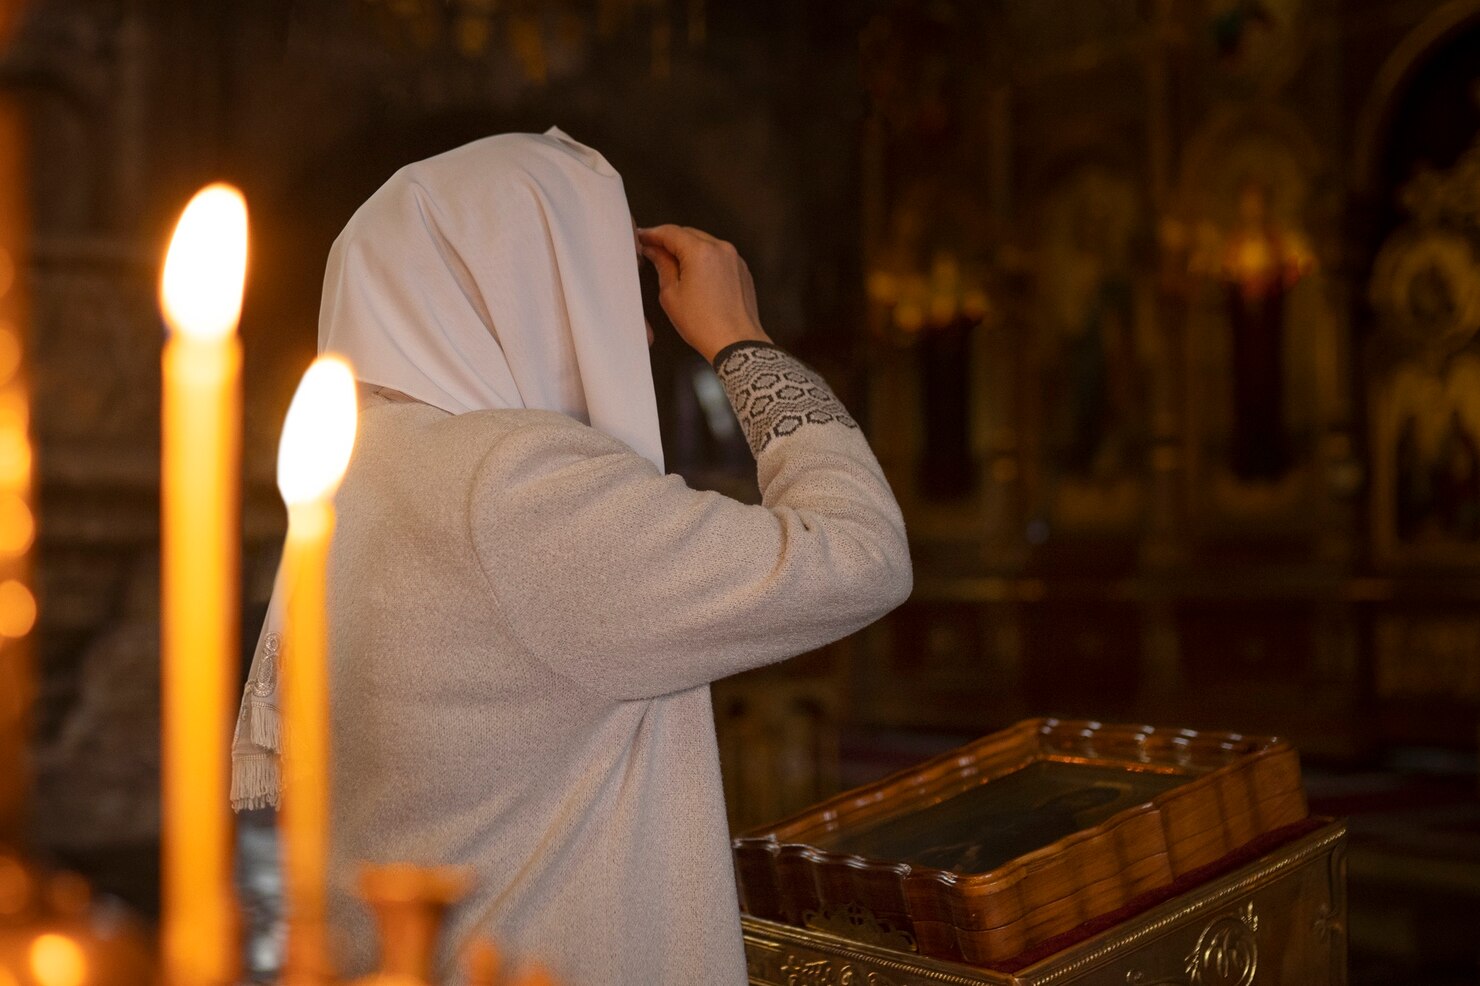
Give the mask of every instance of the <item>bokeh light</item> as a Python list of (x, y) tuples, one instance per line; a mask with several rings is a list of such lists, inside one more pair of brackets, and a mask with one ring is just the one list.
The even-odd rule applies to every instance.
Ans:
[(0, 636), (15, 638), (22, 637), (29, 633), (35, 624), (37, 609), (35, 598), (26, 586), (15, 580), (0, 581)]
[(32, 976), (39, 986), (80, 986), (86, 980), (86, 957), (80, 945), (69, 937), (56, 933), (45, 933), (38, 936), (32, 943), (30, 950), (30, 964)]

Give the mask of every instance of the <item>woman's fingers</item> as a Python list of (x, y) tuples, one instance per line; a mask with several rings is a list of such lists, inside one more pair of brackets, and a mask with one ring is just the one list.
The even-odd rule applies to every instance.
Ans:
[(637, 230), (642, 252), (658, 269), (660, 285), (659, 301), (682, 338), (708, 360), (729, 343), (750, 339), (768, 341), (760, 326), (752, 280), (747, 266), (732, 245), (700, 230), (670, 224)]
[(672, 224), (667, 224), (638, 230), (639, 241), (646, 247), (659, 247), (666, 251), (681, 263), (683, 256), (704, 242), (688, 229)]
[(733, 250), (731, 245), (702, 230), (692, 227), (665, 224), (665, 225), (638, 230), (639, 241), (645, 243), (658, 243), (682, 262), (685, 255), (699, 249), (716, 248), (727, 248)]
[(666, 286), (679, 277), (679, 261), (670, 251), (661, 246), (644, 243), (642, 247), (642, 253), (654, 266), (658, 274), (660, 287)]
[(720, 242), (718, 238), (703, 230), (693, 227), (683, 226), (682, 229), (699, 239), (710, 244), (717, 244)]

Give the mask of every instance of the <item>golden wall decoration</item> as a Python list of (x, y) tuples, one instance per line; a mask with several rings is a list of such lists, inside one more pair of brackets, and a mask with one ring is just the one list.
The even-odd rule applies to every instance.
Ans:
[(1391, 234), (1378, 252), (1368, 290), (1379, 329), (1370, 354), (1374, 370), (1369, 379), (1373, 473), (1371, 521), (1375, 554), (1389, 564), (1464, 566), (1480, 562), (1480, 353), (1475, 340), (1480, 327), (1480, 182), (1480, 143), (1478, 139), (1450, 170), (1420, 172), (1399, 194), (1410, 220)]

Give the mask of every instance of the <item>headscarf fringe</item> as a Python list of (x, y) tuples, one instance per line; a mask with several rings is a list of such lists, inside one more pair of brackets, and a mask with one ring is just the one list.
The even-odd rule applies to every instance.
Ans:
[(250, 701), (244, 702), (246, 738), (252, 745), (274, 754), (281, 753), (283, 742), (283, 727), (279, 710), (274, 706), (265, 703)]
[(238, 812), (248, 810), (279, 807), (280, 764), (276, 755), (265, 754), (258, 756), (238, 757), (233, 765), (230, 796), (232, 810)]
[(274, 580), (273, 593), (249, 670), (248, 685), (243, 694), (240, 714), (236, 722), (232, 747), (232, 775), (230, 797), (232, 808), (237, 811), (278, 806), (281, 775), (280, 758), (287, 744), (278, 701), (278, 689), (284, 655), (280, 653), (283, 610), (287, 593), (284, 566), (280, 565)]

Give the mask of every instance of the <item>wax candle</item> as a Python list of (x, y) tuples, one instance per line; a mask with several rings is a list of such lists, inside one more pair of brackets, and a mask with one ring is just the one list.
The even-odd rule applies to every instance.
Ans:
[(326, 587), (329, 549), (334, 526), (333, 498), (348, 463), (357, 427), (357, 403), (353, 374), (347, 363), (335, 357), (321, 357), (309, 367), (290, 405), (279, 446), (278, 483), (290, 516), (284, 560), (289, 591), (282, 672), (286, 727), (283, 758), (282, 837), (288, 931), (284, 983), (321, 983), (332, 978), (326, 939), (325, 908), (328, 832), (329, 706), (327, 652)]
[[(24, 347), (26, 303), (23, 281), (26, 232), (24, 202), (28, 180), (25, 137), (27, 130), (18, 97), (0, 97), (0, 847), (18, 848), (24, 841), (29, 774), (27, 763), (27, 721), (34, 689), (29, 636), (36, 618), (36, 602), (31, 592), (30, 548), (36, 533), (31, 507), (31, 447), (29, 439), (29, 403)], [(0, 12), (0, 42), (8, 40)]]
[(236, 189), (219, 183), (200, 190), (183, 212), (171, 241), (161, 277), (161, 307), (171, 332), (163, 356), (162, 448), (163, 922), (162, 956), (166, 986), (220, 986), (236, 982), (239, 963), (236, 910), (232, 882), (229, 798), (229, 747), (238, 664), (240, 378), (241, 356), (237, 335), (247, 254), (247, 219), (244, 199)]

